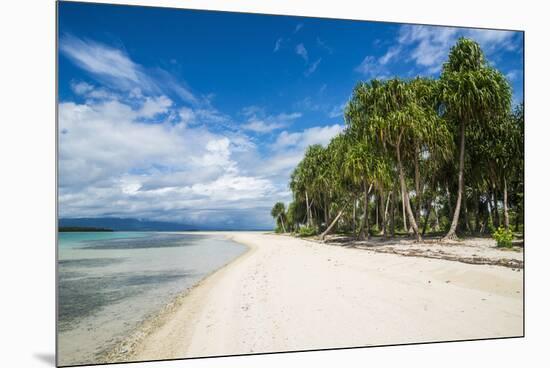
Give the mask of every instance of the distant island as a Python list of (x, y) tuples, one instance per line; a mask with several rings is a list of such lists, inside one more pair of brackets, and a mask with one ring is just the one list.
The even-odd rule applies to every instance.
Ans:
[(96, 227), (92, 227), (72, 226), (65, 226), (63, 227), (59, 227), (59, 232), (113, 232), (114, 230), (112, 229)]

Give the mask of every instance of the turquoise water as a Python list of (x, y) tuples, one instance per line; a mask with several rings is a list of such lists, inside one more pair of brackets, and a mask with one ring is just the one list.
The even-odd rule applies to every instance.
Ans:
[(76, 247), (80, 247), (82, 245), (81, 242), (86, 241), (104, 240), (117, 239), (128, 239), (147, 236), (151, 234), (147, 232), (61, 232), (58, 237), (59, 242), (58, 244), (60, 248)]
[(208, 274), (227, 263), (245, 251), (246, 247), (216, 235), (181, 234), (158, 232), (89, 232), (85, 233), (60, 233), (58, 248), (58, 341), (60, 365), (95, 363), (99, 357), (132, 332), (147, 318), (156, 314), (162, 307), (176, 296), (194, 285)]

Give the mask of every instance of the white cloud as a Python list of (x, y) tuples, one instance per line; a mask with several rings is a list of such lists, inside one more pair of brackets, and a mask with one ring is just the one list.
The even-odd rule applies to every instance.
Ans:
[(318, 37), (317, 36), (316, 41), (317, 45), (321, 48), (325, 50), (330, 54), (334, 53), (333, 52), (332, 48), (329, 46), (322, 40)]
[[(290, 199), (287, 173), (305, 149), (304, 144), (324, 141), (333, 128), (306, 130), (300, 136), (303, 143), (286, 144), (287, 149), (274, 150), (263, 140), (269, 153), (265, 154), (255, 143), (259, 138), (257, 134), (264, 134), (286, 128), (303, 115), (299, 112), (268, 114), (262, 108), (250, 106), (242, 110), (245, 122), (236, 126), (232, 118), (217, 110), (212, 103), (213, 95), (197, 96), (191, 93), (191, 89), (168, 73), (157, 68), (148, 69), (131, 60), (125, 52), (93, 41), (70, 37), (62, 39), (62, 53), (91, 75), (95, 82), (75, 81), (70, 83), (76, 101), (60, 101), (59, 108), (59, 208), (61, 217), (82, 217), (105, 216), (132, 217), (207, 224), (236, 223), (243, 221), (266, 227), (273, 224), (268, 212), (274, 201), (286, 201)], [(266, 168), (280, 166), (282, 175), (274, 175)], [(105, 66), (115, 60), (121, 61), (114, 70), (108, 70)], [(271, 137), (281, 143), (285, 137), (276, 135)]]
[(305, 150), (309, 145), (318, 144), (326, 146), (332, 138), (341, 132), (345, 128), (341, 125), (335, 124), (333, 125), (319, 126), (308, 128), (303, 131), (293, 132), (284, 131), (279, 134), (276, 140), (271, 147), (273, 154), (271, 158), (261, 166), (259, 173), (265, 175), (270, 175), (276, 177), (283, 177), (287, 180), (291, 172), (303, 157)]
[(289, 113), (282, 113), (275, 115), (267, 115), (262, 108), (255, 106), (248, 106), (243, 109), (242, 112), (247, 118), (247, 122), (241, 126), (242, 129), (262, 134), (267, 133), (286, 127), (293, 121), (301, 117), (303, 115), (297, 112)]
[(280, 133), (274, 144), (274, 148), (278, 150), (290, 147), (305, 149), (308, 145), (318, 144), (327, 145), (333, 137), (342, 131), (344, 126), (335, 124), (333, 125), (312, 127), (299, 132), (292, 132), (284, 131)]
[(107, 76), (123, 82), (129, 82), (140, 83), (147, 82), (143, 77), (142, 73), (139, 66), (131, 61), (129, 57), (121, 50), (109, 47), (93, 41), (86, 41), (70, 35), (63, 35), (60, 41), (60, 50), (82, 68), (94, 74)]
[(88, 83), (81, 81), (77, 82), (72, 80), (71, 85), (72, 91), (77, 95), (84, 97), (88, 99), (115, 99), (117, 95), (103, 88), (98, 88)]
[(303, 23), (298, 23), (300, 24), (297, 24), (295, 28), (294, 33), (296, 33), (302, 29), (304, 25)]
[(342, 116), (347, 102), (343, 102), (342, 104), (334, 106), (330, 112), (328, 114), (329, 117), (332, 118), (336, 118)]
[(275, 43), (275, 45), (273, 51), (273, 52), (277, 52), (281, 47), (283, 40), (283, 38), (278, 38)]
[(366, 56), (363, 60), (355, 69), (355, 71), (362, 74), (368, 78), (383, 79), (388, 78), (389, 74), (388, 70), (385, 66), (381, 64), (380, 60), (372, 56)]
[(168, 112), (168, 108), (172, 106), (172, 101), (165, 96), (159, 96), (157, 97), (146, 97), (138, 113), (138, 115), (144, 118), (152, 118), (159, 114), (162, 114)]
[(281, 123), (266, 123), (265, 121), (257, 120), (253, 120), (243, 125), (243, 129), (259, 133), (266, 133), (285, 127), (285, 124)]
[(298, 55), (303, 58), (306, 63), (308, 62), (308, 54), (307, 50), (303, 44), (301, 43), (297, 45), (295, 49), (297, 55)]
[(520, 70), (511, 70), (505, 75), (508, 80), (513, 81), (515, 80), (521, 75), (522, 71)]
[(400, 53), (402, 48), (398, 47), (390, 47), (386, 53), (381, 57), (379, 59), (380, 64), (384, 65), (386, 64), (397, 57)]
[(201, 102), (181, 81), (177, 81), (171, 74), (159, 68), (149, 70), (133, 61), (125, 51), (95, 41), (82, 39), (65, 33), (60, 39), (59, 50), (76, 65), (100, 80), (106, 87), (126, 92), (138, 89), (157, 95), (169, 93), (173, 93), (186, 102), (196, 104)]
[[(170, 211), (171, 219), (184, 221), (190, 218), (189, 208), (210, 209), (210, 221), (214, 223), (227, 214), (227, 210), (258, 206), (268, 206), (273, 198), (277, 198), (278, 192), (270, 181), (256, 175), (243, 175), (236, 157), (252, 151), (256, 148), (246, 138), (235, 133), (215, 134), (206, 129), (202, 124), (194, 128), (162, 121), (156, 124), (144, 123), (140, 120), (174, 108), (169, 101), (161, 97), (156, 99), (146, 97), (141, 106), (134, 108), (118, 100), (90, 102), (79, 104), (72, 102), (62, 102), (59, 107), (59, 123), (60, 213), (61, 217), (78, 216), (101, 216), (110, 215), (155, 218), (166, 216), (166, 211)], [(180, 116), (190, 116), (194, 114), (191, 110), (179, 109)]]
[(320, 58), (313, 63), (312, 63), (304, 73), (307, 77), (308, 76), (314, 73), (316, 70), (322, 59)]
[(515, 32), (507, 31), (475, 29), (467, 29), (451, 27), (423, 26), (413, 25), (405, 25), (400, 28), (398, 40), (399, 44), (410, 48), (409, 57), (414, 62), (429, 73), (435, 73), (441, 70), (441, 66), (446, 59), (450, 49), (456, 42), (460, 36), (471, 38), (479, 43), (486, 54), (489, 55), (502, 48), (509, 50), (513, 50), (516, 46), (514, 40)]

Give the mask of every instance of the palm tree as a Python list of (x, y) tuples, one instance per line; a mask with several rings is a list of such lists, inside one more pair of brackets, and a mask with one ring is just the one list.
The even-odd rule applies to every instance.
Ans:
[(460, 140), (459, 149), (458, 188), (452, 223), (449, 230), (444, 239), (456, 239), (456, 231), (459, 218), (464, 188), (465, 132), (472, 124), (483, 124), (490, 120), (507, 113), (510, 109), (511, 93), (510, 86), (502, 74), (487, 64), (480, 46), (475, 41), (461, 37), (456, 45), (451, 48), (448, 60), (443, 66), (443, 70), (441, 78), (441, 95), (445, 117), (459, 126), (459, 134)]

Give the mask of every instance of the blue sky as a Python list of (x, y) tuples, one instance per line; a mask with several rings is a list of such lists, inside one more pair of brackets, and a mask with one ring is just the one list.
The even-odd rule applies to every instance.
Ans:
[(515, 32), (338, 20), (61, 2), (59, 6), (59, 208), (61, 217), (118, 216), (242, 227), (243, 215), (251, 227), (268, 228), (273, 224), (268, 212), (275, 201), (289, 202), (288, 176), (309, 144), (325, 144), (343, 128), (342, 108), (356, 82), (376, 78), (438, 76), (449, 49), (461, 35), (473, 38), (481, 44), (490, 63), (507, 76), (513, 88), (515, 103), (523, 99), (523, 34)]

